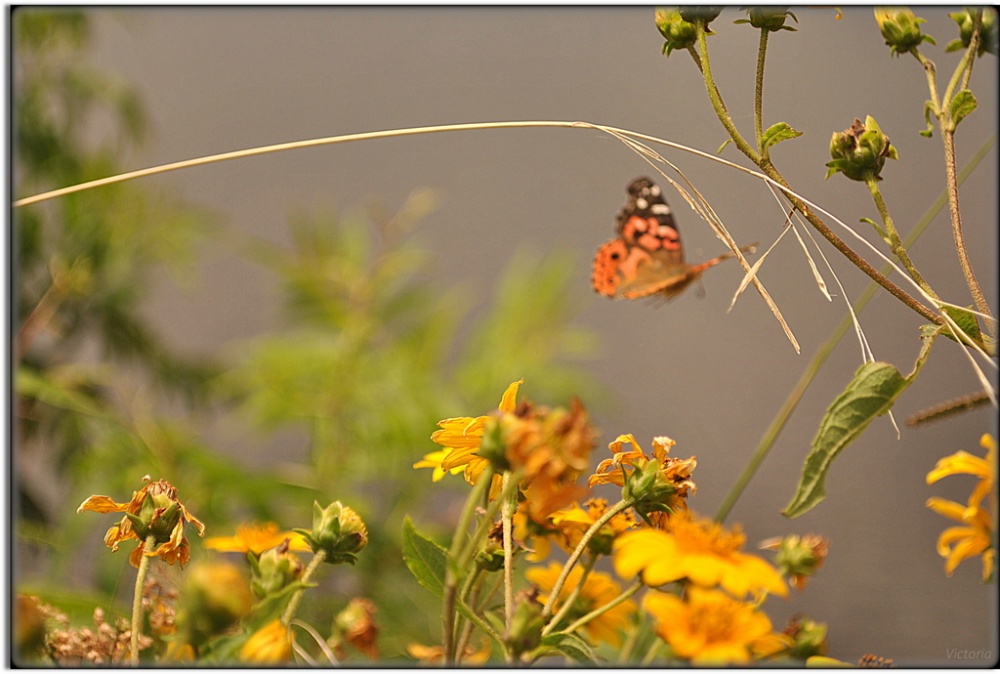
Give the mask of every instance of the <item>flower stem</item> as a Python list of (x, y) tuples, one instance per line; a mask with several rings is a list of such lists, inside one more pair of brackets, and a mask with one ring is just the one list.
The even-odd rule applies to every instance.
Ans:
[(564, 565), (561, 574), (552, 588), (550, 596), (545, 605), (542, 612), (543, 617), (551, 615), (555, 599), (560, 593), (573, 567), (579, 559), (590, 540), (611, 518), (632, 505), (631, 501), (623, 499), (607, 510), (584, 534), (577, 546)]
[(504, 560), (503, 570), (504, 578), (504, 600), (506, 633), (511, 634), (514, 612), (513, 567), (513, 547), (512, 528), (513, 516), (517, 506), (516, 491), (509, 489), (511, 473), (506, 471), (503, 475), (502, 500), (500, 509), (502, 528)]
[(130, 664), (136, 667), (139, 663), (139, 636), (141, 631), (143, 619), (142, 600), (143, 589), (151, 558), (145, 553), (155, 548), (156, 540), (155, 535), (150, 534), (145, 540), (142, 555), (139, 562), (133, 600), (130, 640)]
[(761, 157), (749, 144), (738, 131), (727, 109), (715, 82), (712, 72), (708, 52), (706, 34), (706, 27), (704, 21), (696, 21), (696, 35), (701, 68), (708, 95), (714, 109), (719, 119), (739, 149), (756, 164), (760, 165)]
[[(305, 588), (299, 588), (292, 597), (283, 615), (281, 620), (284, 625), (289, 625), (295, 614), (304, 594)], [(304, 571), (300, 580), (303, 583), (307, 582), (326, 557), (326, 552), (321, 549), (315, 553), (314, 557)]]
[(642, 588), (643, 584), (640, 578), (636, 578), (632, 585), (625, 591), (613, 600), (604, 605), (593, 610), (580, 618), (563, 630), (565, 633), (571, 633), (582, 627), (589, 622), (612, 609), (631, 598), (635, 594)]
[(865, 182), (883, 221), (885, 232), (892, 252), (900, 261), (913, 280), (929, 295), (935, 299), (939, 299), (938, 296), (926, 282), (913, 263), (901, 241), (875, 177), (871, 176)]
[[(580, 579), (576, 586), (565, 600), (560, 609), (551, 619), (542, 631), (542, 636), (549, 634), (559, 624), (572, 608), (580, 593), (586, 581), (587, 577), (592, 570), (597, 560), (597, 555), (591, 555), (583, 565)], [(569, 627), (564, 632), (572, 631)]]
[(762, 157), (766, 159), (768, 156), (768, 150), (763, 148), (763, 130), (762, 111), (763, 89), (766, 54), (769, 32), (766, 28), (762, 28), (759, 43), (755, 89), (754, 112), (755, 134), (758, 150), (762, 153)]

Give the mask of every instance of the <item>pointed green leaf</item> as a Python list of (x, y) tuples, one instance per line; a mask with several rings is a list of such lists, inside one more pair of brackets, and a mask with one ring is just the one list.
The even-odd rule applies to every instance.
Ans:
[(924, 117), (928, 127), (918, 133), (921, 135), (928, 138), (932, 137), (934, 127), (932, 118), (935, 117), (935, 111), (933, 101), (927, 100), (924, 105)]
[(589, 665), (598, 665), (597, 659), (590, 646), (586, 641), (574, 634), (564, 633), (555, 633), (543, 637), (541, 645), (562, 654), (577, 662)]
[(731, 139), (726, 139), (719, 147), (717, 150), (717, 154), (721, 154), (724, 150), (732, 141)]
[(956, 94), (951, 102), (950, 111), (953, 122), (956, 126), (963, 119), (974, 111), (978, 105), (976, 98), (970, 90), (964, 89)]
[(419, 583), (440, 598), (443, 593), (447, 554), (445, 549), (421, 534), (415, 528), (411, 519), (407, 516), (404, 521), (402, 545), (404, 562)]
[[(978, 341), (982, 339), (982, 335), (976, 315), (967, 310), (949, 306), (945, 306), (944, 310), (955, 322), (962, 331), (971, 338)], [(950, 331), (943, 334), (948, 337), (956, 341), (958, 341)]]
[(825, 498), (825, 477), (835, 457), (849, 444), (860, 435), (873, 419), (888, 412), (899, 395), (908, 385), (911, 380), (904, 377), (893, 365), (882, 362), (870, 362), (861, 366), (843, 393), (831, 404), (824, 417), (805, 462), (796, 494), (782, 513), (788, 517), (797, 517), (811, 509)]
[(780, 142), (801, 136), (803, 133), (795, 130), (786, 123), (780, 122), (773, 125), (764, 132), (761, 139), (762, 151), (766, 152), (771, 147)]

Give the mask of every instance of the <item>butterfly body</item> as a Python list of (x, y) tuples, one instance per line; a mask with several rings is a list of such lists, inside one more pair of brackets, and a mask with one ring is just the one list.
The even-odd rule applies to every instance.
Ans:
[(592, 284), (596, 292), (609, 297), (631, 299), (654, 296), (668, 299), (677, 295), (697, 279), (707, 269), (733, 256), (731, 252), (696, 265), (687, 264), (675, 219), (659, 188), (649, 178), (641, 177), (632, 181), (627, 188), (629, 200), (617, 217), (617, 237), (603, 244), (597, 251), (593, 264)]

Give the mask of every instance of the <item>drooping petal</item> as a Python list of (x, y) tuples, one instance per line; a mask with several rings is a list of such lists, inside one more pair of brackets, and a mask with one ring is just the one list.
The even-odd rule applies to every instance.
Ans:
[(516, 408), (516, 397), (520, 385), (524, 383), (524, 379), (523, 378), (510, 384), (503, 394), (498, 408), (500, 412), (507, 414), (512, 413)]
[(88, 511), (101, 513), (118, 512), (125, 512), (130, 502), (122, 503), (118, 503), (109, 497), (101, 495), (92, 495), (86, 499), (77, 509), (77, 513)]

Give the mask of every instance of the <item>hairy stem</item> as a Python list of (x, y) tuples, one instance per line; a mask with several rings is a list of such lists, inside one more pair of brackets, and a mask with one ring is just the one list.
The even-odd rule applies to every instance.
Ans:
[[(587, 577), (592, 570), (597, 560), (597, 555), (591, 555), (582, 566), (582, 573), (576, 586), (570, 593), (563, 603), (559, 611), (550, 619), (548, 623), (542, 631), (542, 636), (545, 636), (553, 631), (556, 627), (572, 609), (586, 581)], [(573, 631), (567, 628), (566, 632)]]
[(755, 87), (754, 112), (755, 134), (758, 149), (765, 160), (768, 156), (768, 150), (763, 147), (763, 129), (762, 112), (763, 90), (767, 44), (768, 44), (769, 31), (765, 28), (762, 28), (759, 43)]
[(137, 667), (139, 663), (139, 637), (141, 632), (143, 620), (142, 599), (143, 589), (148, 571), (151, 556), (144, 553), (151, 551), (155, 547), (156, 541), (155, 535), (150, 534), (145, 540), (142, 555), (140, 559), (135, 586), (133, 601), (130, 638), (130, 664)]
[(938, 296), (926, 282), (914, 265), (900, 239), (898, 232), (890, 215), (876, 179), (873, 176), (866, 180), (866, 184), (880, 214), (891, 250), (904, 267), (913, 280), (929, 295), (935, 299), (939, 299)]
[(709, 98), (718, 117), (738, 148), (752, 161), (759, 165), (761, 158), (757, 152), (741, 135), (735, 125), (727, 109), (715, 82), (712, 72), (707, 48), (706, 27), (703, 21), (695, 21), (698, 50), (701, 65), (701, 69)]
[[(304, 594), (305, 588), (299, 588), (292, 597), (283, 615), (281, 620), (284, 625), (289, 625), (295, 614)], [(326, 552), (321, 549), (315, 553), (313, 558), (302, 574), (300, 582), (308, 582), (311, 577), (326, 558)]]

